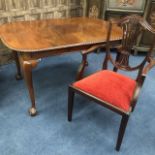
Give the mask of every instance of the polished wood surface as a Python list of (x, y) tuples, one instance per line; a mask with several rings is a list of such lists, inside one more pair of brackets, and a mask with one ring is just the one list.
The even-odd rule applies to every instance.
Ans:
[[(32, 69), (36, 67), (40, 59), (41, 58), (73, 52), (81, 52), (82, 56), (82, 61), (79, 67), (78, 73), (76, 77), (76, 80), (80, 79), (84, 70), (87, 65), (86, 59), (88, 54), (92, 52), (88, 50), (100, 45), (104, 46), (107, 38), (108, 26), (108, 22), (102, 20), (96, 19), (92, 19), (81, 17), (78, 18), (62, 19), (39, 20), (33, 21), (22, 21), (10, 23), (5, 24), (0, 26), (0, 37), (3, 43), (9, 48), (13, 51), (16, 63), (17, 68), (17, 72), (16, 79), (21, 79), (23, 74), (27, 86), (31, 101), (31, 107), (29, 111), (30, 115), (33, 116), (36, 114), (35, 93), (33, 85)], [(110, 40), (113, 44), (120, 42), (122, 35), (122, 29), (116, 26), (112, 29), (112, 34)]]
[[(82, 18), (72, 18), (68, 19), (52, 19), (48, 20), (28, 21), (24, 21), (9, 23), (5, 24), (0, 27), (0, 36), (3, 43), (9, 48), (18, 51), (28, 52), (37, 51), (42, 51), (52, 49), (58, 49), (63, 48), (80, 46), (87, 45), (91, 45), (95, 43), (101, 43), (105, 42), (107, 34), (107, 28), (108, 26), (106, 21), (96, 19)], [(119, 27), (114, 27), (113, 31), (113, 35), (111, 39), (112, 40), (117, 40), (121, 38), (121, 31)]]

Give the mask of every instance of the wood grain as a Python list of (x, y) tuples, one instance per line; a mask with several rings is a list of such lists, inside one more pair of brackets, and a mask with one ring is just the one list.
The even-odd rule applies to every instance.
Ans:
[[(38, 20), (43, 19), (62, 18), (67, 18), (72, 17), (83, 16), (85, 13), (85, 1), (83, 0), (0, 0), (0, 25), (6, 23), (8, 23), (16, 21)], [(0, 65), (6, 63), (7, 63), (11, 60), (12, 62), (10, 51), (0, 43)]]
[[(50, 50), (63, 48), (81, 46), (85, 45), (89, 45), (97, 43), (104, 43), (106, 39), (107, 33), (108, 23), (105, 21), (97, 19), (82, 18), (78, 17), (80, 18), (59, 19), (41, 20), (32, 21), (14, 22), (5, 24), (0, 27), (0, 36), (3, 43), (9, 48), (13, 50), (25, 52), (40, 51)], [(111, 40), (118, 40), (122, 38), (121, 30), (120, 28), (115, 26), (112, 32), (112, 36)]]

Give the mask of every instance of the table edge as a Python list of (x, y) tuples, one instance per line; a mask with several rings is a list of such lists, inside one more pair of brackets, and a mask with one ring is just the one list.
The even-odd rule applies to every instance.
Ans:
[[(58, 46), (54, 47), (43, 48), (39, 49), (21, 49), (12, 47), (9, 45), (7, 43), (1, 36), (0, 38), (1, 40), (4, 45), (8, 48), (14, 51), (21, 52), (29, 53), (30, 51), (30, 53), (33, 52), (40, 52), (53, 50), (57, 50), (69, 48), (84, 46), (89, 46), (90, 44), (90, 46), (95, 44), (99, 44), (106, 43), (106, 40), (102, 40), (89, 42), (79, 43), (67, 45)], [(120, 37), (110, 40), (112, 41), (117, 41), (121, 40), (121, 37), (119, 38)]]

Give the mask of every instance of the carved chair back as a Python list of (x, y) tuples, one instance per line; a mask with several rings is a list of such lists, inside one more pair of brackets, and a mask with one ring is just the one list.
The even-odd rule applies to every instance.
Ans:
[[(110, 20), (109, 24), (109, 28), (107, 37), (106, 54), (105, 61), (104, 59), (103, 65), (103, 69), (107, 69), (109, 60), (113, 64), (114, 68), (114, 71), (117, 71), (118, 69), (128, 71), (134, 71), (138, 70), (137, 78), (136, 79), (138, 84), (141, 85), (143, 84), (145, 78), (144, 77), (142, 74), (145, 66), (151, 59), (153, 54), (153, 50), (155, 42), (155, 30), (148, 24), (146, 20), (145, 20), (141, 17), (137, 15), (132, 15), (124, 18), (117, 22), (113, 23)], [(150, 32), (153, 36), (153, 42), (151, 43), (150, 44), (149, 50), (147, 51), (146, 55), (141, 63), (135, 66), (131, 66), (129, 62), (130, 57), (132, 54), (132, 52), (138, 38), (144, 31), (146, 31)], [(122, 28), (122, 37), (121, 44), (117, 49), (118, 52), (117, 53), (116, 60), (113, 59), (111, 53), (110, 48), (110, 41), (111, 31), (113, 27), (113, 24), (116, 24)]]

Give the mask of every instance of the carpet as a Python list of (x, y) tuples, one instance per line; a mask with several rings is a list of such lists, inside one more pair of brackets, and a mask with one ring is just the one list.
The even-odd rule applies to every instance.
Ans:
[[(155, 69), (152, 69), (149, 73), (146, 79), (143, 87), (136, 107), (134, 112), (130, 117), (129, 121), (120, 151), (119, 153), (115, 151), (115, 147), (121, 116), (80, 96), (76, 95), (73, 117), (73, 121), (71, 123), (67, 121), (67, 93), (68, 85), (74, 81), (77, 70), (81, 60), (81, 55), (78, 53), (72, 53), (72, 54), (42, 59), (37, 68), (33, 72), (34, 83), (36, 102), (38, 113), (37, 117), (30, 117), (27, 110), (30, 106), (30, 100), (24, 81), (16, 81), (15, 78), (16, 69), (15, 64), (10, 64), (0, 67), (0, 155), (82, 155), (117, 155), (115, 154), (124, 155), (155, 155), (155, 74)], [(85, 75), (88, 75), (102, 68), (102, 61), (104, 57), (104, 52), (97, 54), (90, 54), (88, 58), (89, 65), (85, 71)], [(130, 62), (134, 65), (143, 59), (144, 53), (131, 58)], [(131, 75), (134, 76), (135, 72)]]

